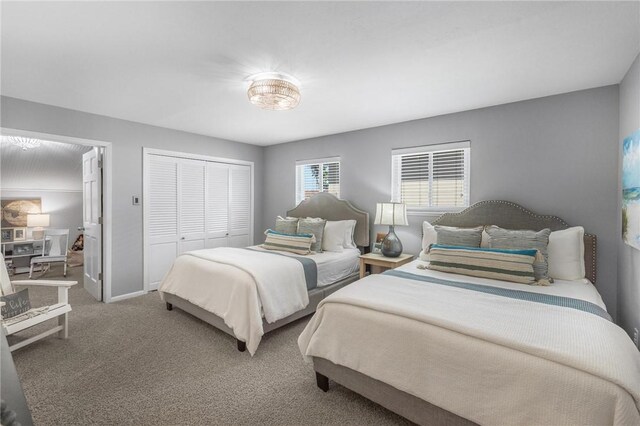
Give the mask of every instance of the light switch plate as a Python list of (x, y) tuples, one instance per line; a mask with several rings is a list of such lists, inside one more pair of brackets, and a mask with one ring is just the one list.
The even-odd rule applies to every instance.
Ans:
[(140, 203), (140, 197), (138, 196), (132, 196), (132, 204), (135, 205), (139, 205)]

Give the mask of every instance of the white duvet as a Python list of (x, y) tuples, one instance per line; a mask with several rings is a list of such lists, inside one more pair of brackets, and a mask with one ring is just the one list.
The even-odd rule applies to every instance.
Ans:
[[(624, 331), (606, 319), (583, 311), (384, 275), (371, 275), (330, 295), (320, 305), (297, 342), (304, 357), (321, 357), (384, 382), (479, 424), (510, 425), (606, 425), (640, 425), (640, 355)], [(428, 274), (452, 281), (463, 281), (583, 299), (603, 307), (601, 298), (590, 283), (560, 281), (549, 287), (536, 287), (416, 269), (417, 260), (400, 269), (416, 274)]]
[[(165, 293), (173, 294), (222, 318), (237, 338), (245, 342), (251, 355), (255, 353), (264, 333), (262, 317), (270, 323), (286, 317), (306, 307), (309, 302), (303, 267), (298, 260), (287, 257), (285, 252), (275, 252), (286, 256), (267, 251), (261, 252), (257, 245), (250, 250), (234, 248), (220, 248), (200, 250), (187, 253), (178, 257), (160, 285), (159, 292), (162, 298)], [(357, 270), (359, 251), (355, 249), (337, 253), (330, 252), (306, 256), (315, 261), (318, 267), (318, 287), (331, 283), (350, 275)]]
[(255, 353), (263, 334), (262, 311), (269, 324), (307, 307), (309, 302), (303, 266), (298, 260), (266, 252), (251, 251), (244, 249), (224, 247), (220, 248), (200, 250), (186, 253), (178, 257), (159, 288), (160, 294), (169, 293), (180, 297), (222, 318), (227, 326), (231, 328), (237, 338), (245, 342), (251, 355)]

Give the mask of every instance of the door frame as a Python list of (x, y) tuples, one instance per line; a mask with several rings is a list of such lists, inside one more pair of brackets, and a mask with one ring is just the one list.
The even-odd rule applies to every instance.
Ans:
[(103, 302), (110, 303), (113, 299), (111, 295), (112, 257), (112, 230), (113, 226), (112, 221), (112, 209), (113, 201), (112, 194), (113, 190), (112, 177), (112, 169), (113, 147), (112, 143), (103, 141), (38, 132), (2, 127), (0, 127), (0, 133), (5, 136), (16, 136), (29, 137), (48, 141), (103, 148), (103, 166), (102, 187), (103, 205), (102, 216), (103, 220), (102, 263), (102, 269), (103, 277), (102, 281), (103, 291)]
[(151, 148), (143, 147), (143, 192), (142, 196), (143, 214), (143, 292), (149, 293), (148, 259), (149, 253), (148, 246), (149, 242), (148, 229), (149, 207), (148, 196), (149, 198), (149, 180), (148, 176), (150, 156), (157, 155), (182, 159), (201, 160), (205, 161), (237, 165), (244, 165), (249, 166), (251, 183), (250, 188), (251, 194), (250, 227), (249, 229), (250, 241), (254, 242), (254, 223), (255, 201), (254, 178), (254, 162), (250, 161), (204, 155), (184, 152), (164, 150)]

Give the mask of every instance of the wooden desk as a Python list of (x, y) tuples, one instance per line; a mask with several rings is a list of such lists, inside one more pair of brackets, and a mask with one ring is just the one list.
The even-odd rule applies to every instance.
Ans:
[[(43, 239), (38, 240), (29, 240), (5, 242), (1, 242), (2, 254), (7, 265), (7, 269), (13, 273), (22, 273), (29, 272), (30, 268), (30, 259), (34, 257), (42, 255), (42, 249)], [(18, 252), (15, 246), (18, 246), (24, 250), (23, 252)], [(38, 266), (33, 270), (40, 270), (40, 266)]]
[(366, 274), (366, 268), (369, 264), (371, 274), (375, 274), (383, 272), (386, 270), (395, 268), (410, 262), (414, 259), (414, 256), (410, 254), (402, 254), (398, 257), (393, 258), (384, 256), (380, 254), (369, 253), (360, 256), (360, 278), (363, 278)]

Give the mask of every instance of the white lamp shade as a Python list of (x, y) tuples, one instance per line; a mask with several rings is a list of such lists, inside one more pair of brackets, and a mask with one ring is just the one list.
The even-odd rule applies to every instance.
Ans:
[(27, 214), (27, 227), (48, 227), (50, 224), (50, 214)]
[(405, 204), (399, 203), (377, 203), (376, 210), (376, 214), (374, 224), (377, 225), (408, 225), (407, 213)]

